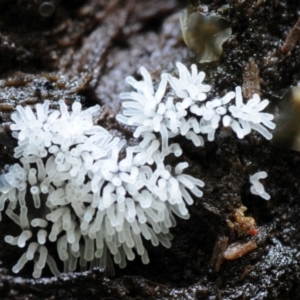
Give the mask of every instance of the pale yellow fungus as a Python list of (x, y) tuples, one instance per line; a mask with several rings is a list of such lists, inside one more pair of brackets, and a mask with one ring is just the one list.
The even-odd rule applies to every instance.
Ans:
[(182, 11), (180, 18), (183, 38), (187, 46), (197, 54), (198, 56), (199, 63), (210, 62), (215, 61), (219, 59), (223, 51), (222, 46), (224, 42), (228, 40), (232, 32), (229, 22), (222, 18), (217, 16), (207, 16), (201, 13), (195, 12), (189, 14), (186, 9)]

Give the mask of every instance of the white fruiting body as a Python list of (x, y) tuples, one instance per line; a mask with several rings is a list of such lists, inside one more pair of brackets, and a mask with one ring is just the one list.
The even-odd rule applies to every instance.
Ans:
[(250, 181), (251, 185), (250, 190), (252, 194), (257, 195), (261, 197), (266, 200), (268, 200), (270, 199), (270, 195), (265, 191), (263, 184), (259, 182), (260, 179), (264, 179), (269, 175), (264, 171), (260, 171), (262, 172), (258, 172), (250, 176)]
[[(168, 230), (176, 224), (174, 214), (186, 220), (189, 216), (186, 205), (192, 205), (194, 196), (201, 197), (204, 184), (201, 180), (182, 172), (189, 166), (186, 162), (177, 162), (176, 166), (164, 165), (169, 155), (179, 157), (183, 154), (179, 144), (170, 142), (175, 137), (179, 135), (191, 140), (195, 147), (204, 145), (203, 134), (207, 134), (208, 140), (212, 141), (220, 124), (231, 127), (241, 139), (253, 129), (269, 139), (273, 136), (266, 128), (273, 129), (272, 115), (261, 112), (268, 104), (267, 100), (261, 101), (257, 94), (244, 105), (240, 88), (236, 87), (236, 92), (228, 92), (224, 97), (207, 100), (207, 94), (212, 88), (204, 83), (205, 74), (192, 65), (190, 73), (182, 63), (177, 63), (179, 79), (168, 74), (162, 74), (161, 79), (156, 89), (146, 68), (141, 67), (142, 81), (136, 81), (132, 76), (125, 79), (136, 91), (120, 95), (124, 109), (116, 118), (122, 123), (136, 128), (133, 135), (136, 139), (136, 146), (126, 146), (126, 141), (111, 135), (106, 129), (93, 123), (93, 117), (101, 109), (97, 105), (86, 110), (81, 110), (81, 104), (77, 102), (73, 103), (71, 113), (63, 101), (59, 101), (60, 110), (49, 110), (49, 101), (36, 105), (35, 112), (28, 106), (24, 108), (17, 106), (17, 112), (12, 114), (12, 136), (17, 139), (18, 145), (14, 150), (14, 158), (19, 161), (8, 168), (8, 172), (0, 176), (0, 219), (2, 210), (20, 227), (22, 233), (18, 237), (5, 236), (6, 243), (27, 249), (12, 270), (17, 274), (30, 259), (34, 261), (34, 277), (40, 277), (43, 269), (47, 263), (54, 275), (60, 274), (59, 267), (47, 250), (48, 243), (56, 243), (58, 257), (64, 264), (64, 272), (74, 271), (79, 263), (82, 269), (96, 267), (103, 268), (112, 266), (111, 257), (121, 267), (125, 267), (127, 260), (133, 260), (137, 252), (145, 264), (149, 262), (148, 254), (143, 244), (143, 239), (150, 240), (155, 247), (159, 244), (169, 248), (172, 236)], [(268, 194), (264, 192), (255, 176), (252, 191), (265, 198)], [(120, 160), (120, 151), (126, 155)], [(230, 102), (235, 98), (235, 106)], [(171, 89), (167, 90), (169, 82)]]
[[(160, 83), (156, 92), (154, 94), (154, 88), (150, 75), (146, 69), (142, 67), (141, 72), (144, 80), (138, 81), (129, 76), (126, 80), (129, 84), (136, 89), (136, 92), (124, 93), (120, 95), (122, 99), (128, 99), (121, 104), (125, 108), (122, 114), (117, 115), (117, 119), (124, 124), (137, 127), (134, 134), (135, 137), (144, 136), (149, 133), (159, 133), (162, 140), (162, 147), (164, 152), (168, 144), (169, 139), (174, 137), (180, 134), (193, 142), (195, 146), (204, 146), (204, 141), (201, 134), (207, 134), (208, 141), (213, 141), (215, 137), (215, 133), (221, 123), (226, 127), (230, 126), (240, 139), (250, 133), (252, 129), (258, 132), (267, 139), (271, 139), (272, 135), (268, 129), (274, 129), (275, 125), (272, 121), (273, 115), (262, 111), (269, 104), (269, 100), (261, 100), (258, 94), (253, 94), (255, 95), (244, 104), (240, 86), (235, 88), (237, 90), (226, 93), (223, 97), (207, 100), (207, 93), (211, 91), (211, 86), (202, 83), (205, 77), (205, 72), (198, 72), (196, 65), (192, 65), (190, 73), (186, 67), (180, 63), (176, 63), (179, 73), (179, 78), (168, 74), (162, 74)], [(167, 80), (176, 97), (164, 96), (167, 86)], [(235, 97), (235, 104), (231, 103)]]
[(179, 79), (170, 75), (167, 75), (170, 84), (174, 90), (177, 97), (181, 99), (190, 99), (190, 106), (192, 110), (192, 104), (203, 101), (207, 98), (205, 94), (211, 90), (211, 86), (202, 83), (205, 77), (205, 72), (198, 72), (196, 65), (194, 63), (191, 67), (191, 74), (188, 70), (186, 66), (179, 62), (177, 62), (176, 65), (178, 69), (179, 73)]
[(228, 109), (231, 113), (231, 117), (227, 116), (227, 119), (222, 121), (224, 125), (230, 125), (240, 139), (241, 138), (250, 133), (252, 129), (258, 132), (262, 135), (269, 140), (273, 137), (267, 128), (274, 129), (275, 125), (272, 121), (274, 117), (272, 114), (260, 112), (266, 108), (269, 103), (268, 99), (261, 101), (261, 100), (258, 94), (254, 94), (252, 98), (245, 104), (243, 102), (241, 88), (236, 86), (236, 101), (235, 105), (231, 105)]
[(12, 119), (15, 123), (11, 125), (14, 137), (18, 139), (18, 145), (15, 149), (14, 157), (21, 160), (9, 168), (8, 173), (0, 176), (0, 187), (2, 194), (0, 198), (0, 211), (4, 211), (22, 229), (19, 237), (6, 236), (5, 240), (9, 243), (24, 248), (27, 244), (27, 250), (12, 270), (17, 274), (29, 260), (34, 260), (34, 277), (40, 277), (43, 269), (47, 263), (54, 275), (59, 275), (58, 267), (47, 249), (48, 242), (56, 242), (58, 256), (64, 263), (64, 272), (74, 271), (79, 263), (82, 268), (86, 268), (88, 261), (93, 266), (104, 268), (111, 264), (110, 253), (119, 267), (125, 267), (126, 260), (133, 260), (136, 252), (145, 264), (149, 262), (148, 254), (143, 245), (143, 238), (150, 240), (155, 247), (160, 243), (166, 247), (170, 247), (171, 235), (168, 230), (176, 224), (173, 213), (183, 218), (189, 217), (186, 205), (192, 203), (190, 194), (203, 195), (198, 188), (203, 186), (203, 182), (186, 174), (182, 174), (183, 168), (173, 168), (164, 166), (164, 156), (173, 153), (178, 156), (182, 153), (178, 144), (167, 145), (164, 155), (159, 151), (160, 141), (150, 133), (144, 134), (144, 138), (138, 146), (127, 148), (125, 158), (119, 162), (119, 152), (125, 147), (125, 141), (115, 137), (102, 127), (93, 124), (93, 115), (99, 111), (99, 105), (82, 111), (79, 102), (73, 104), (71, 114), (63, 101), (59, 101), (60, 111), (49, 111), (49, 102), (45, 101), (44, 105), (38, 104), (35, 113), (29, 108), (17, 107), (17, 113), (12, 114)]

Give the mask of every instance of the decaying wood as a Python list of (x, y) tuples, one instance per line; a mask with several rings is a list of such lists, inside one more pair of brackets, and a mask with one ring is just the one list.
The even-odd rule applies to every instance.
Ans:
[(243, 76), (243, 94), (246, 99), (250, 99), (255, 93), (259, 95), (261, 95), (260, 90), (260, 82), (259, 69), (254, 59), (250, 58), (244, 69)]
[(285, 41), (283, 46), (281, 47), (281, 51), (283, 54), (287, 54), (293, 51), (297, 44), (300, 39), (300, 16), (297, 21), (290, 31)]

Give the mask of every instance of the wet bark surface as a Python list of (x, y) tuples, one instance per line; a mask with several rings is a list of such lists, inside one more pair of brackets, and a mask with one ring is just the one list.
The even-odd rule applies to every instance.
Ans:
[[(177, 139), (184, 151), (181, 159), (190, 163), (189, 173), (205, 182), (203, 199), (195, 199), (195, 204), (189, 208), (191, 216), (189, 220), (177, 220), (177, 226), (171, 231), (174, 236), (171, 248), (155, 247), (145, 242), (150, 258), (150, 265), (143, 265), (138, 257), (123, 270), (116, 268), (115, 277), (107, 272), (94, 271), (66, 274), (54, 279), (46, 270), (40, 280), (31, 279), (32, 266), (29, 262), (17, 276), (10, 271), (24, 250), (4, 243), (4, 235), (17, 236), (20, 230), (4, 215), (0, 227), (0, 299), (173, 299), (258, 299), (298, 299), (300, 274), (300, 217), (299, 192), (300, 154), (291, 150), (274, 148), (258, 134), (253, 133), (240, 140), (227, 127), (217, 131), (215, 142), (207, 142), (203, 148), (196, 148), (185, 140)], [(0, 115), (2, 124), (11, 142), (9, 130), (10, 115), (18, 104), (33, 105), (49, 99), (53, 108), (57, 107), (57, 100), (64, 99), (68, 105), (79, 99), (86, 108), (97, 103), (102, 106), (102, 112), (98, 119), (98, 123), (117, 135), (130, 139), (131, 131), (118, 125), (114, 117), (120, 110), (121, 104), (118, 93), (130, 90), (124, 80), (127, 75), (139, 77), (138, 68), (144, 65), (158, 82), (162, 71), (175, 72), (176, 60), (188, 65), (197, 61), (194, 53), (185, 46), (181, 37), (179, 15), (181, 9), (187, 7), (187, 2), (178, 0), (154, 1), (123, 0), (107, 1), (101, 0), (55, 1), (56, 9), (53, 15), (44, 18), (40, 15), (37, 2), (30, 0), (0, 0)], [(206, 72), (206, 82), (214, 86), (208, 97), (223, 95), (239, 85), (260, 90), (261, 98), (267, 98), (276, 106), (284, 89), (299, 82), (300, 48), (298, 44), (297, 23), (300, 6), (296, 0), (198, 1), (189, 2), (189, 10), (219, 15), (228, 20), (232, 28), (232, 36), (224, 45), (224, 52), (220, 60), (197, 67)], [(250, 193), (249, 175), (262, 170), (269, 174), (263, 185), (272, 198), (268, 202)], [(7, 141), (0, 149), (2, 172), (5, 164), (14, 163), (12, 145)], [(242, 257), (232, 260), (223, 259), (226, 248), (235, 254)], [(243, 246), (244, 251), (236, 250), (235, 245)], [(251, 232), (254, 222), (258, 231)]]

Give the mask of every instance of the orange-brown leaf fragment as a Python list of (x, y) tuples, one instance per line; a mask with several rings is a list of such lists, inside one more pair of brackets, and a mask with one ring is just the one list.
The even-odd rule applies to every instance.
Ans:
[(256, 223), (253, 217), (248, 217), (244, 215), (247, 209), (245, 206), (240, 206), (240, 207), (234, 210), (232, 216), (232, 220), (227, 220), (227, 226), (239, 234), (237, 235), (242, 235), (246, 234), (255, 235), (253, 230), (257, 229), (256, 224)]
[(239, 258), (243, 256), (256, 249), (257, 247), (256, 243), (252, 241), (250, 241), (246, 243), (234, 243), (229, 246), (224, 253), (224, 258), (228, 260), (234, 260)]

